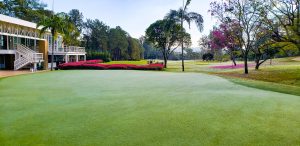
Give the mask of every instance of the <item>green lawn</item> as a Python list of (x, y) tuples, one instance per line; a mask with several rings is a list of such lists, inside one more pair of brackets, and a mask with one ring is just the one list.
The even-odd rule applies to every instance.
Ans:
[(219, 77), (197, 73), (180, 73), (133, 71), (58, 71), (53, 72), (25, 75), (0, 79), (0, 145), (122, 145), (150, 145), (170, 145), (175, 146), (190, 145), (298, 145), (300, 141), (300, 96), (296, 96), (260, 90), (239, 85)]
[[(204, 73), (223, 76), (227, 78), (235, 83), (255, 88), (273, 91), (278, 92), (291, 94), (296, 95), (300, 95), (300, 61), (296, 61), (300, 58), (298, 57), (291, 57), (287, 58), (280, 58), (272, 60), (272, 65), (270, 65), (270, 61), (268, 61), (260, 67), (260, 70), (256, 71), (253, 67), (249, 67), (250, 71), (249, 75), (244, 75), (244, 68), (238, 69), (213, 69), (209, 67), (216, 65), (226, 65), (233, 64), (230, 62), (214, 62), (192, 61), (185, 61), (186, 72)], [(181, 61), (170, 61), (168, 69), (165, 70), (171, 72), (181, 72)], [(241, 64), (244, 62), (237, 62)], [(251, 61), (250, 64), (254, 64)]]
[(291, 85), (300, 87), (300, 62), (299, 65), (285, 65), (271, 66), (263, 68), (257, 71), (255, 70), (251, 70), (249, 74), (250, 75), (245, 75), (244, 76), (243, 71), (238, 71), (222, 73), (220, 74), (224, 75), (249, 79), (263, 81), (278, 83), (287, 85)]

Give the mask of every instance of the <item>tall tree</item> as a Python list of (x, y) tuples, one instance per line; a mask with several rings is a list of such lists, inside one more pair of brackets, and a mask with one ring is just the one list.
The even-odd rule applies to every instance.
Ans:
[(202, 50), (210, 50), (211, 49), (210, 42), (210, 36), (206, 35), (201, 35), (203, 36), (199, 39), (198, 44)]
[(186, 22), (188, 23), (190, 29), (191, 22), (193, 22), (194, 21), (199, 31), (202, 32), (203, 28), (203, 25), (204, 21), (202, 15), (199, 14), (195, 12), (190, 12), (188, 11), (188, 7), (191, 3), (191, 0), (184, 0), (183, 3), (183, 7), (179, 8), (179, 10), (169, 10), (171, 11), (167, 14), (166, 19), (171, 19), (181, 24), (181, 45), (182, 51), (181, 49), (182, 67), (182, 71), (184, 71), (185, 70), (184, 65), (184, 32), (183, 23)]
[(186, 33), (184, 29), (182, 34), (182, 29), (180, 25), (173, 20), (167, 19), (163, 19), (165, 20), (159, 20), (149, 26), (146, 31), (146, 38), (148, 42), (151, 42), (154, 47), (160, 49), (163, 55), (164, 61), (164, 67), (167, 68), (167, 62), (170, 55), (171, 54), (179, 47), (182, 41), (181, 37), (183, 33), (183, 44), (186, 46), (190, 46), (191, 42), (191, 39), (190, 34)]
[(84, 26), (84, 20), (83, 22), (84, 17), (82, 13), (77, 9), (73, 9), (71, 10), (70, 10), (68, 14), (71, 22), (73, 22), (73, 23), (76, 27), (79, 32), (81, 33)]
[(70, 46), (76, 46), (80, 45), (80, 43), (79, 39), (80, 33), (75, 24), (72, 20), (70, 16), (66, 13), (63, 12), (59, 13), (59, 16), (63, 19), (64, 23), (64, 27), (67, 27), (63, 29), (65, 30), (69, 30), (63, 34), (64, 36), (63, 40), (65, 45)]
[(86, 44), (85, 45), (87, 49), (87, 50), (101, 52), (99, 51), (104, 52), (109, 51), (109, 43), (108, 45), (109, 39), (109, 33), (110, 27), (108, 26), (103, 22), (97, 19), (95, 20), (88, 19), (86, 23), (85, 21), (84, 28), (83, 38)]
[(230, 55), (230, 57), (234, 65), (236, 66), (236, 57), (240, 48), (238, 43), (238, 39), (236, 36), (236, 34), (240, 31), (239, 24), (237, 23), (238, 22), (233, 20), (229, 22), (222, 23), (217, 27), (216, 27), (211, 31), (210, 38), (210, 45), (213, 52), (225, 50), (228, 55)]
[(262, 24), (261, 15), (266, 12), (263, 6), (263, 1), (257, 0), (250, 0), (252, 1), (244, 0), (231, 0), (227, 2), (221, 1), (223, 2), (215, 2), (211, 3), (211, 10), (212, 14), (225, 14), (223, 15), (225, 16), (221, 18), (226, 18), (228, 21), (235, 20), (238, 22), (238, 28), (240, 28), (236, 35), (237, 36), (239, 45), (241, 49), (244, 60), (244, 73), (247, 74), (249, 73), (248, 68), (248, 59), (249, 53), (252, 49), (252, 46), (255, 40), (256, 39), (252, 36), (256, 36), (257, 33), (259, 33), (259, 29), (258, 29), (261, 25)]
[(121, 27), (117, 26), (116, 28), (110, 29), (109, 36), (109, 47), (114, 61), (115, 60), (125, 60), (129, 59), (128, 48), (129, 44), (127, 39), (128, 35)]
[(128, 53), (130, 57), (129, 59), (132, 60), (139, 60), (141, 59), (141, 55), (143, 51), (143, 49), (138, 39), (132, 38), (133, 37), (128, 37)]
[(52, 43), (51, 58), (51, 71), (53, 70), (54, 52), (54, 50), (55, 42), (59, 34), (63, 35), (64, 36), (69, 35), (69, 32), (73, 31), (69, 29), (73, 28), (69, 26), (72, 25), (66, 22), (69, 22), (65, 20), (69, 20), (68, 16), (63, 13), (59, 13), (49, 17), (45, 17), (42, 21), (37, 24), (37, 28), (38, 28), (42, 27), (40, 31), (40, 34), (42, 34), (46, 33), (49, 29), (52, 35)]
[[(268, 29), (272, 31), (272, 38), (278, 45), (276, 46), (281, 46), (282, 51), (283, 51), (287, 48), (296, 47), (300, 52), (300, 1), (298, 0), (267, 0), (263, 3), (265, 8), (269, 13), (266, 15), (262, 15), (263, 19), (264, 18), (262, 22), (263, 22), (265, 26), (268, 26)], [(288, 56), (288, 54), (285, 55)], [(285, 47), (288, 46), (290, 47)]]
[(4, 1), (0, 2), (0, 6), (1, 10), (0, 9), (1, 14), (7, 15), (13, 17), (15, 17), (32, 22), (38, 22), (42, 20), (45, 15), (48, 16), (51, 14), (52, 14), (51, 11), (44, 9), (48, 6), (47, 5), (39, 0), (2, 0)]
[(72, 9), (67, 15), (69, 16), (69, 23), (73, 24), (72, 27), (73, 27), (72, 30), (74, 31), (70, 32), (70, 35), (64, 38), (65, 42), (67, 45), (76, 46), (80, 45), (80, 43), (79, 39), (82, 32), (83, 26), (83, 15), (80, 11), (76, 9)]

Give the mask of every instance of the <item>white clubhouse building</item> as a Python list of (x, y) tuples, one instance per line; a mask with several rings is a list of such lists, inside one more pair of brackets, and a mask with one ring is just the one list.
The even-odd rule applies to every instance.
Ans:
[(53, 47), (52, 45), (52, 37), (51, 33), (47, 33), (41, 36), (39, 30), (37, 28), (37, 24), (19, 19), (3, 15), (0, 14), (0, 70), (18, 70), (31, 67), (36, 69), (38, 65), (39, 66), (44, 69), (48, 69), (49, 64), (51, 61), (51, 56), (52, 50), (54, 47), (54, 62), (75, 62), (79, 61), (86, 60), (86, 55), (85, 48), (81, 47), (73, 46), (64, 46), (62, 36), (59, 36)]

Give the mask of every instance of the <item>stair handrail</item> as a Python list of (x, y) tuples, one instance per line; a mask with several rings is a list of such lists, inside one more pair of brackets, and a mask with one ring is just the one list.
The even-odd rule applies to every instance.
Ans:
[(17, 55), (16, 59), (17, 58), (14, 62), (14, 69), (17, 70), (30, 63), (42, 61), (40, 60), (43, 60), (43, 54), (41, 53), (37, 53), (24, 45), (20, 44), (17, 44), (16, 57)]

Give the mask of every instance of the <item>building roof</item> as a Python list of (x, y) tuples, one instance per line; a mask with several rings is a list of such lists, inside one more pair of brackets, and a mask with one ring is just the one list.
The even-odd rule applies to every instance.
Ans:
[(11, 17), (4, 15), (0, 14), (0, 21), (6, 22), (9, 23), (18, 25), (27, 27), (31, 28), (36, 29), (37, 25), (38, 24), (27, 21), (12, 17)]

